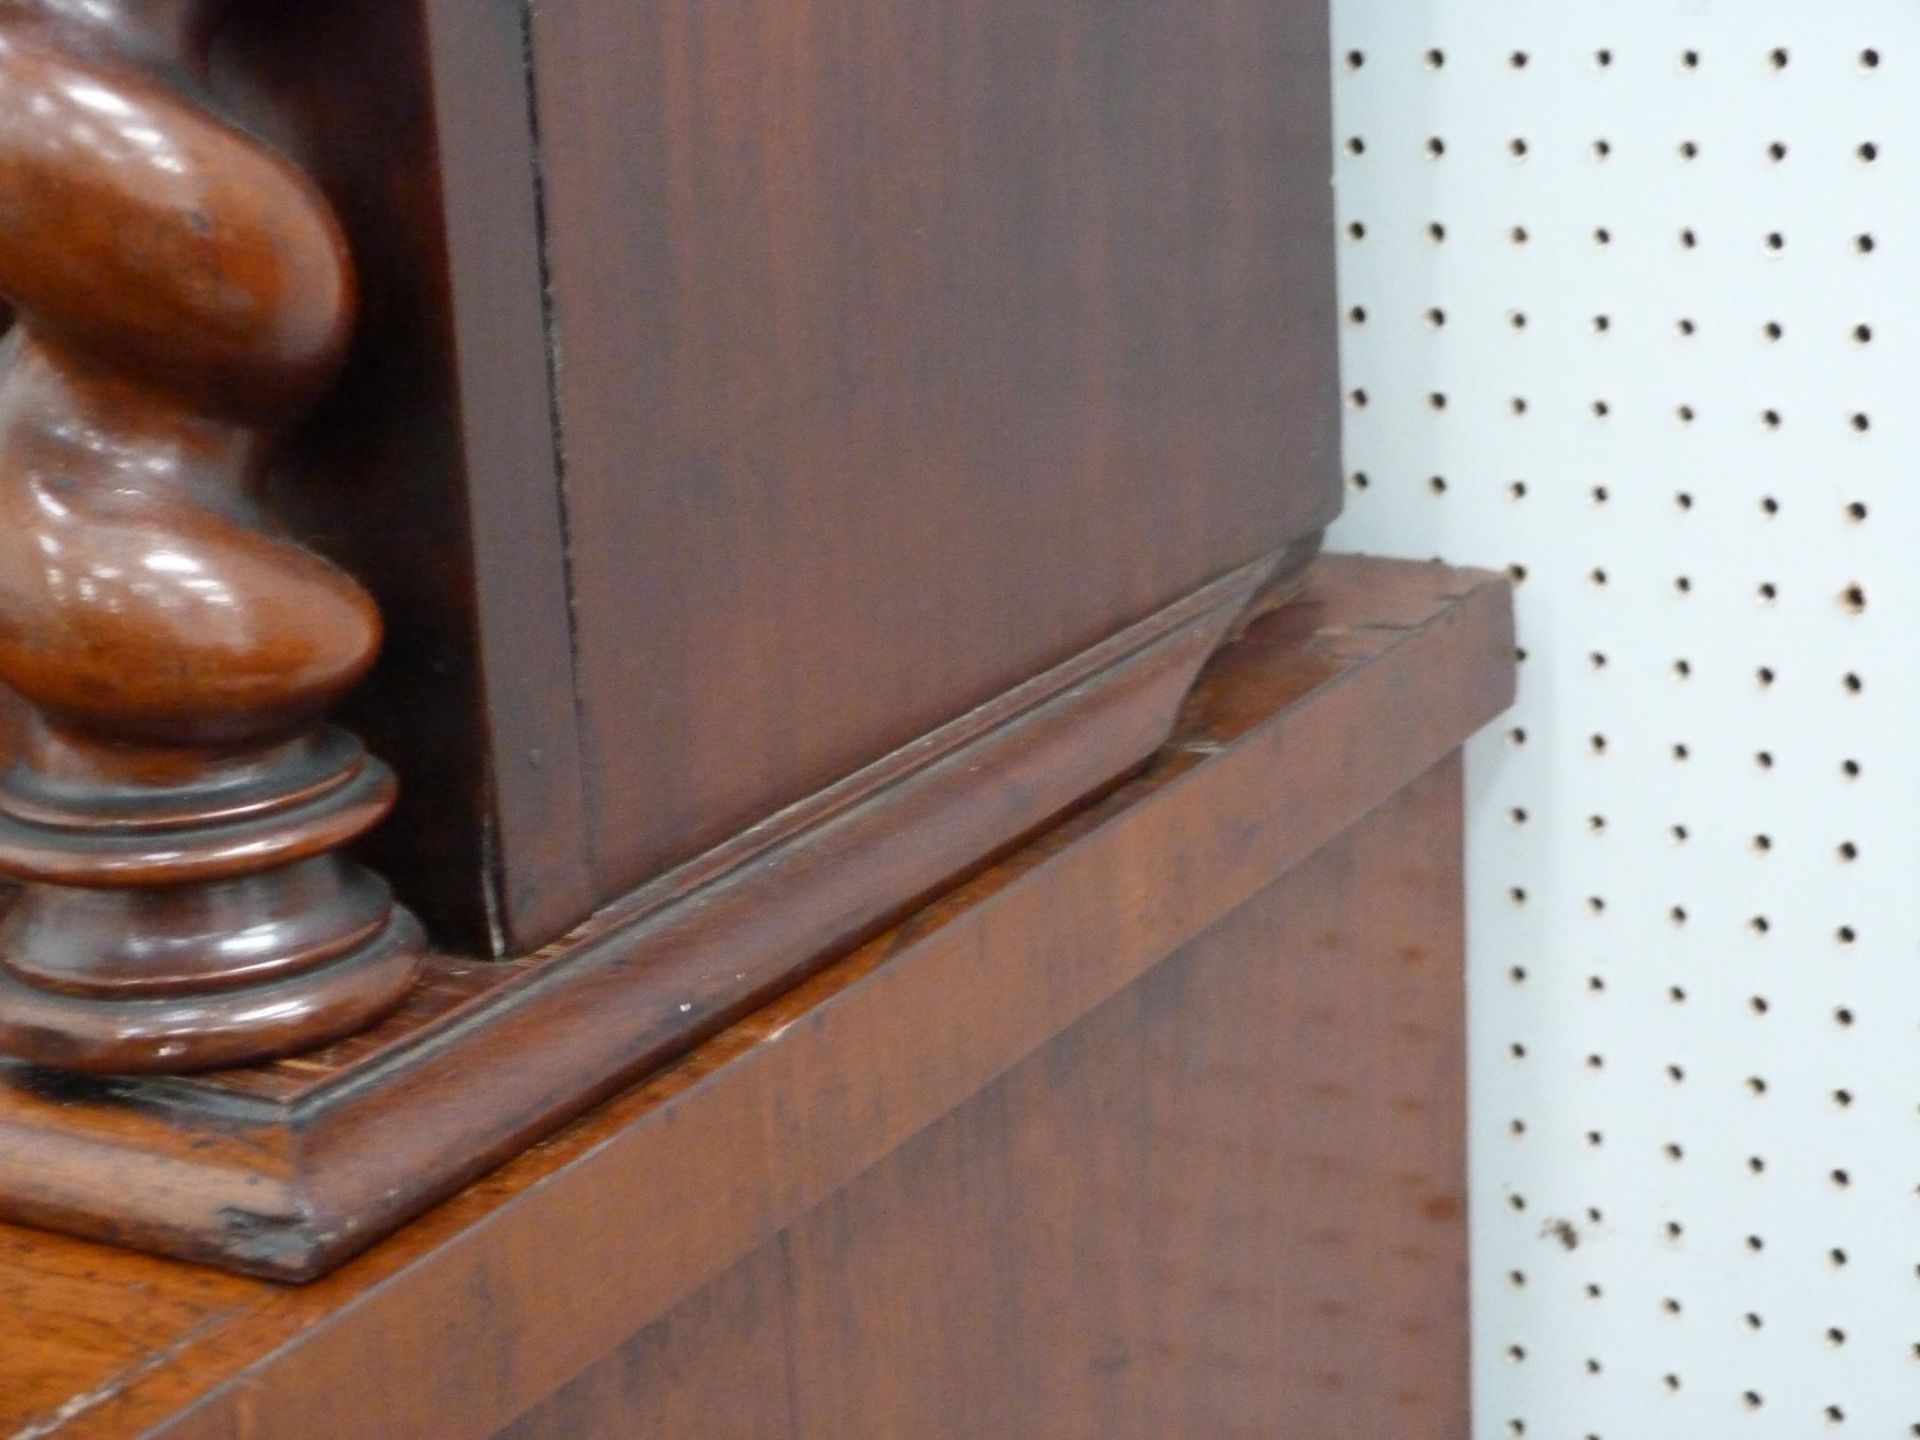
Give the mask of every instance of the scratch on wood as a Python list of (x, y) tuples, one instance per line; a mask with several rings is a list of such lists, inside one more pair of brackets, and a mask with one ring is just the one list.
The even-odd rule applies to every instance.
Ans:
[(233, 1307), (208, 1317), (167, 1344), (146, 1354), (140, 1361), (114, 1374), (93, 1389), (72, 1397), (56, 1409), (11, 1434), (5, 1440), (42, 1440), (56, 1435), (82, 1415), (118, 1398), (147, 1376), (163, 1368), (202, 1337), (241, 1313), (246, 1307)]

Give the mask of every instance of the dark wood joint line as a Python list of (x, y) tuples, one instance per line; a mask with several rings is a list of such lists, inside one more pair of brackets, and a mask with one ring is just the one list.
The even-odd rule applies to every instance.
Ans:
[(394, 1007), (412, 984), (425, 940), (382, 882), (342, 852), (391, 808), (396, 782), (354, 739), (322, 719), (370, 667), (381, 622), (368, 593), (333, 565), (279, 536), (256, 499), (274, 441), (327, 390), (341, 362), (354, 316), (354, 274), (336, 219), (307, 175), (223, 117), (206, 88), (206, 48), (223, 0), (20, 0), (0, 10), (0, 292), (16, 314), (0, 369), (0, 676), (32, 709), (26, 753), (0, 780), (0, 872), (25, 886), (0, 930), (0, 1052), (61, 1069), (115, 1072), (195, 1071), (288, 1054), (362, 1028)]

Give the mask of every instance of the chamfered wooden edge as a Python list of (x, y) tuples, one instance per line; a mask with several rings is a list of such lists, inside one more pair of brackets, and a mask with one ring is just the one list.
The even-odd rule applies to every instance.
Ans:
[(1143, 761), (1166, 740), (1197, 673), (1248, 608), (1276, 600), (1275, 572), (1294, 580), (1318, 539), (1234, 571), (1096, 647), (821, 793), (608, 910), (503, 982), (290, 1102), (267, 1102), (210, 1078), (200, 1081), (82, 1080), (17, 1066), (0, 1073), (0, 1216), (280, 1279), (313, 1279), (646, 1071), (663, 1064), (800, 979)]
[(479, 1437), (491, 1434), (1276, 879), (1454, 752), (1461, 740), (1511, 702), (1513, 637), (1507, 588), (1494, 577), (1424, 565), (1340, 557), (1317, 566), (1303, 599), (1263, 619), (1213, 664), (1190, 700), (1176, 736), (1146, 772), (486, 1179), (316, 1285), (230, 1293), (217, 1317), (186, 1326), (152, 1360), (110, 1380), (48, 1433), (83, 1440), (138, 1434), (170, 1440), (302, 1440), (321, 1435)]
[(531, 70), (524, 8), (482, 0), (420, 0), (434, 129), (447, 235), (447, 282), (459, 321), (453, 330), (477, 603), (488, 620), (478, 630), (492, 746), (486, 793), (497, 836), (488, 886), (496, 954), (520, 953), (559, 937), (596, 899), (584, 846), (586, 801), (559, 475), (535, 138), (531, 123)]

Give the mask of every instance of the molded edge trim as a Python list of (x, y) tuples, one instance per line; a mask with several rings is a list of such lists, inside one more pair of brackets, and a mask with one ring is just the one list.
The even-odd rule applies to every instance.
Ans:
[(605, 1098), (686, 1052), (962, 879), (1151, 756), (1167, 739), (1195, 678), (1273, 571), (1276, 556), (1244, 566), (609, 907), (513, 979), (291, 1107), (234, 1103), (212, 1084), (116, 1082), (48, 1104), (27, 1075), (0, 1086), (0, 1217), (282, 1280), (312, 1280)]

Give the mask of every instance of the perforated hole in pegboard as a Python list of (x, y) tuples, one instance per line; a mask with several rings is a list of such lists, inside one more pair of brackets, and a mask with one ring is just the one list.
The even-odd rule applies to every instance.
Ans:
[(1909, 396), (1920, 358), (1920, 9), (1892, 0), (1548, 6), (1516, 0), (1334, 0), (1344, 365), (1349, 504), (1336, 545), (1503, 569), (1516, 581), (1522, 659), (1519, 706), (1471, 749), (1469, 870), (1476, 1435), (1658, 1440), (1920, 1435), (1920, 760), (1920, 581), (1920, 418)]

